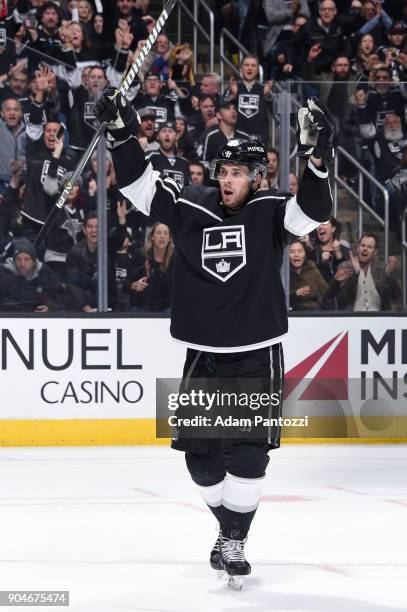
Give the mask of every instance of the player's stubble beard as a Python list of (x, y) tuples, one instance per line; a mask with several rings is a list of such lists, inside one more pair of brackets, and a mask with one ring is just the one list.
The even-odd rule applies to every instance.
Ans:
[(261, 184), (261, 175), (259, 174), (254, 180), (248, 181), (249, 185), (248, 189), (236, 203), (226, 204), (223, 200), (223, 195), (221, 187), (220, 188), (221, 193), (222, 197), (221, 205), (225, 211), (228, 216), (232, 216), (238, 214), (242, 210), (249, 200), (252, 194), (256, 192), (260, 188)]

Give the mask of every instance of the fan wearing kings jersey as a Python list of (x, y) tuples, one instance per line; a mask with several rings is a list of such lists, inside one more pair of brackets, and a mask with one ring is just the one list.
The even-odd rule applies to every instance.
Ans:
[[(119, 95), (113, 100), (113, 90), (107, 90), (96, 104), (96, 113), (100, 121), (107, 121), (107, 142), (112, 154), (120, 190), (139, 210), (169, 226), (176, 249), (171, 328), (172, 337), (187, 347), (182, 387), (188, 391), (191, 380), (235, 380), (240, 384), (245, 377), (262, 381), (262, 388), (272, 388), (280, 393), (283, 374), (282, 341), (287, 332), (287, 317), (285, 296), (280, 274), (284, 250), (289, 234), (305, 235), (330, 218), (332, 202), (324, 156), (331, 149), (334, 135), (333, 123), (326, 110), (315, 99), (309, 99), (299, 119), (299, 146), (308, 153), (308, 159), (297, 195), (292, 197), (274, 190), (260, 191), (261, 179), (267, 172), (267, 153), (259, 141), (251, 139), (232, 139), (222, 146), (211, 166), (211, 177), (219, 181), (219, 189), (202, 186), (186, 186), (182, 191), (177, 182), (153, 169), (137, 140), (138, 117), (128, 102)], [(188, 469), (210, 509), (219, 522), (219, 536), (211, 552), (210, 562), (213, 569), (226, 570), (230, 580), (238, 579), (252, 570), (244, 555), (244, 544), (259, 502), (270, 449), (279, 447), (280, 427), (268, 432), (262, 439), (253, 439), (242, 433), (232, 438), (225, 433), (228, 428), (223, 426), (221, 436), (214, 438), (179, 436), (172, 441), (173, 448), (184, 451)]]

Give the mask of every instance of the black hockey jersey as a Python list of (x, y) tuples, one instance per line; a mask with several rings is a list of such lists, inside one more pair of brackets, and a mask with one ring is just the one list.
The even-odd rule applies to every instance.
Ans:
[[(264, 85), (255, 82), (252, 87), (248, 88), (244, 82), (241, 81), (237, 83), (238, 93), (236, 98), (238, 114), (237, 129), (258, 138), (262, 141), (265, 147), (267, 147), (269, 134), (269, 127), (267, 107), (267, 101), (264, 95)], [(230, 90), (225, 91), (225, 98), (229, 98)]]
[(189, 162), (184, 158), (179, 156), (169, 157), (160, 152), (153, 152), (148, 157), (152, 164), (153, 168), (162, 174), (163, 176), (172, 178), (177, 183), (181, 189), (190, 184)]
[(158, 128), (158, 124), (175, 120), (175, 105), (173, 100), (170, 96), (162, 95), (155, 97), (149, 96), (142, 92), (138, 92), (132, 103), (136, 110), (147, 107), (154, 110), (156, 119), (156, 131)]
[(403, 98), (402, 94), (398, 91), (390, 91), (385, 95), (381, 95), (376, 91), (369, 91), (366, 103), (366, 109), (370, 119), (379, 131), (383, 126), (384, 119), (387, 114), (395, 114), (401, 117), (403, 128), (406, 128), (407, 122), (407, 100)]
[(81, 150), (85, 150), (93, 136), (98, 125), (94, 112), (95, 97), (82, 85), (76, 89), (70, 89), (62, 96), (61, 105), (61, 109), (67, 116), (68, 129), (70, 137), (70, 146), (75, 149)]
[(202, 151), (198, 146), (198, 154), (204, 162), (210, 162), (217, 157), (218, 151), (222, 147), (231, 139), (237, 139), (241, 138), (245, 139), (249, 138), (249, 134), (236, 130), (233, 136), (229, 139), (218, 127), (207, 132), (203, 139)]
[(158, 219), (169, 226), (172, 232), (176, 249), (172, 310), (171, 333), (174, 338), (192, 348), (212, 352), (239, 352), (268, 346), (280, 341), (288, 330), (284, 290), (280, 276), (284, 248), (289, 232), (298, 235), (306, 234), (328, 219), (331, 211), (331, 199), (327, 170), (316, 168), (309, 162), (305, 170), (297, 196), (285, 195), (274, 190), (256, 191), (246, 205), (234, 216), (228, 216), (219, 199), (219, 192), (216, 188), (191, 186), (180, 190), (176, 182), (159, 174), (149, 162), (145, 163), (144, 155), (137, 140), (129, 140), (112, 153), (121, 192), (141, 211)]

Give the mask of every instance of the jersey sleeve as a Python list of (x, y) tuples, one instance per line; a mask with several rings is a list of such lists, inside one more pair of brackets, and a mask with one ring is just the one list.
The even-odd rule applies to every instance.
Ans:
[(151, 215), (161, 222), (169, 226), (174, 235), (180, 222), (180, 204), (178, 200), (182, 190), (172, 178), (162, 176), (158, 171), (153, 169), (151, 161), (147, 159), (137, 139), (133, 137), (112, 151), (112, 155), (120, 192), (141, 212), (147, 216)]
[(332, 199), (328, 176), (328, 172), (325, 168), (317, 169), (309, 159), (304, 171), (297, 195), (292, 197), (285, 205), (284, 226), (285, 230), (295, 235), (301, 236), (309, 233), (316, 229), (320, 224), (328, 221), (331, 214), (332, 206)]

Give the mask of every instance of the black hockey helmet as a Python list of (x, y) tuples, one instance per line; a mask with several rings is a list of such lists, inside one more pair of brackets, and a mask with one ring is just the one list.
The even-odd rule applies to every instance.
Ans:
[(268, 167), (268, 158), (266, 150), (264, 146), (260, 140), (252, 138), (243, 139), (243, 138), (231, 139), (219, 149), (217, 158), (211, 162), (211, 178), (218, 181), (219, 169), (223, 163), (231, 163), (244, 165), (248, 167), (251, 173), (250, 180), (254, 180), (259, 173), (264, 177), (267, 175)]

